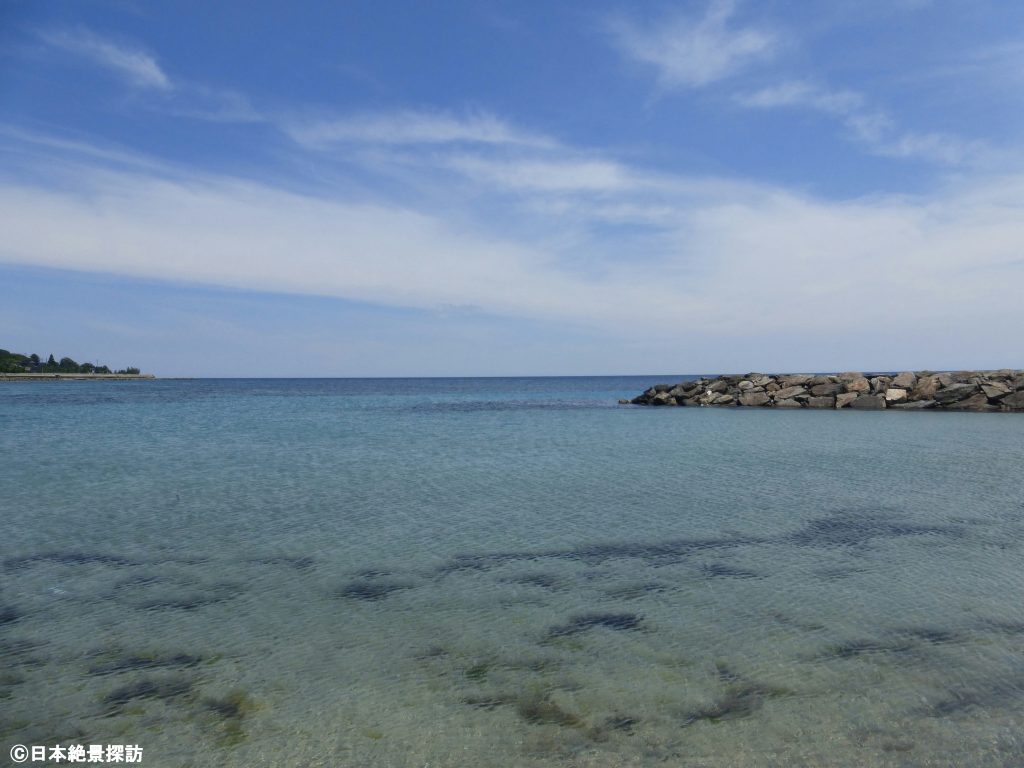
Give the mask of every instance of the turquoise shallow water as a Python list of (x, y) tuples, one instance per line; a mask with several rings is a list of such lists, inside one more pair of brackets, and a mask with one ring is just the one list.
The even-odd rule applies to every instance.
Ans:
[(141, 744), (146, 766), (509, 766), (1020, 765), (1024, 760), (1024, 416), (1011, 414), (798, 412), (748, 409), (649, 409), (615, 406), (658, 377), (559, 379), (312, 380), (14, 383), (0, 386), (0, 745), (119, 743)]

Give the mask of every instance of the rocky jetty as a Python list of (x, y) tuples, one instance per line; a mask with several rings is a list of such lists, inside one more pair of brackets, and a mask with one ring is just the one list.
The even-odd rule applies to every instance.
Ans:
[(810, 408), (849, 408), (870, 410), (895, 409), (915, 410), (928, 409), (967, 411), (1024, 412), (1024, 371), (1003, 369), (994, 371), (914, 372), (871, 374), (852, 372), (833, 374), (765, 374), (725, 375), (670, 384), (656, 384), (632, 400), (619, 400), (620, 404), (663, 406), (700, 406)]

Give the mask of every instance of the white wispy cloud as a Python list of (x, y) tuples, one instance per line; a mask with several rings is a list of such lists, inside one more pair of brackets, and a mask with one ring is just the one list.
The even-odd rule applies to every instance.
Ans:
[(175, 86), (160, 66), (155, 57), (143, 50), (126, 46), (101, 37), (86, 29), (54, 30), (43, 32), (41, 37), (47, 44), (72, 54), (86, 58), (101, 66), (111, 70), (137, 87), (164, 90), (171, 90)]
[[(690, 338), (756, 362), (774, 338), (818, 339), (822, 351), (849, 342), (860, 356), (881, 348), (916, 348), (949, 322), (949, 306), (957, 307), (957, 326), (941, 340), (992, 338), (991, 351), (999, 345), (992, 328), (1013, 328), (1024, 283), (1024, 176), (964, 180), (928, 195), (828, 200), (769, 185), (659, 174), (611, 160), (562, 168), (567, 177), (537, 185), (528, 180), (538, 172), (537, 159), (507, 160), (498, 177), (477, 167), (456, 179), (432, 166), (419, 169), (419, 183), (432, 189), (420, 204), (338, 199), (327, 193), (302, 193), (224, 176), (167, 173), (147, 167), (110, 169), (93, 153), (74, 166), (55, 161), (44, 183), (0, 177), (1, 262), (268, 291), (332, 296), (390, 306), (433, 310), (445, 306), (469, 306), (488, 314), (583, 325), (608, 334), (641, 333), (645, 343), (671, 344)], [(538, 205), (487, 207), (488, 194), (512, 186)], [(886, 333), (875, 336), (864, 320), (874, 308), (885, 307)], [(839, 347), (835, 365), (855, 355)], [(629, 223), (629, 227), (608, 229), (602, 222)]]
[(592, 159), (572, 160), (541, 158), (515, 159), (497, 159), (468, 154), (460, 154), (444, 158), (442, 162), (449, 167), (481, 183), (520, 190), (558, 192), (620, 192), (648, 185), (650, 180), (637, 174), (619, 163), (604, 159)]
[(551, 147), (556, 143), (548, 137), (516, 128), (500, 118), (485, 112), (457, 115), (442, 112), (402, 110), (392, 112), (370, 113), (323, 119), (291, 119), (282, 121), (282, 127), (293, 140), (307, 147), (322, 148), (348, 143), (364, 143), (402, 145), (426, 145), (459, 143), (493, 145), (514, 145), (530, 147)]
[(956, 136), (936, 132), (920, 133), (902, 130), (894, 119), (882, 110), (871, 107), (863, 94), (850, 90), (832, 90), (806, 81), (788, 81), (752, 92), (736, 95), (736, 102), (742, 106), (757, 109), (800, 108), (812, 110), (835, 118), (846, 128), (852, 138), (861, 143), (872, 153), (883, 156), (902, 158), (915, 158), (945, 165), (959, 165), (986, 155), (988, 150), (984, 142), (968, 140)]
[(734, 0), (712, 0), (704, 16), (698, 20), (685, 16), (674, 16), (646, 24), (627, 19), (616, 19), (609, 24), (613, 40), (623, 53), (636, 61), (654, 67), (662, 86), (697, 88), (724, 79), (757, 62), (772, 58), (780, 44), (778, 36), (770, 30), (751, 27), (734, 27), (729, 24), (737, 9)]

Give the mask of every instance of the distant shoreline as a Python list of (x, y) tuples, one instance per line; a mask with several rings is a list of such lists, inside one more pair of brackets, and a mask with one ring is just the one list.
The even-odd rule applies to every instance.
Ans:
[(94, 374), (72, 373), (0, 373), (0, 381), (21, 381), (88, 380), (144, 380), (148, 381), (157, 380), (153, 374)]

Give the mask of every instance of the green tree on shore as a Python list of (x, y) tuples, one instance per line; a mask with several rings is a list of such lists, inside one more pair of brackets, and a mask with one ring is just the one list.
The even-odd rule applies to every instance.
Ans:
[[(11, 352), (5, 349), (0, 349), (0, 373), (46, 373), (79, 374), (85, 373), (108, 374), (112, 373), (111, 369), (105, 365), (98, 365), (88, 362), (80, 364), (70, 357), (62, 357), (59, 363), (51, 353), (44, 364), (38, 354), (27, 355)], [(140, 374), (140, 369), (136, 367), (129, 367), (112, 372), (119, 374), (136, 375)]]

